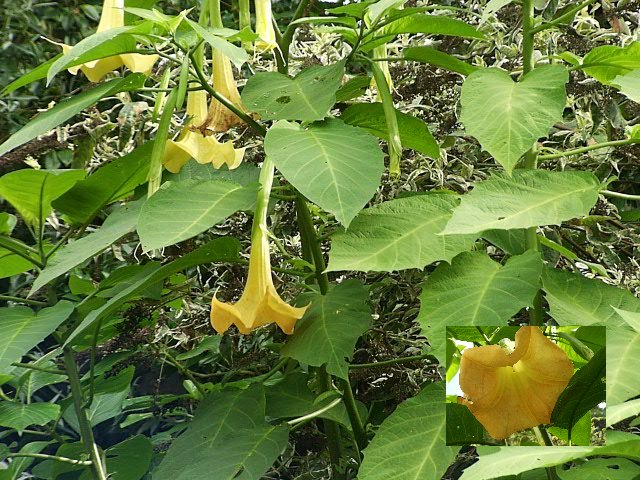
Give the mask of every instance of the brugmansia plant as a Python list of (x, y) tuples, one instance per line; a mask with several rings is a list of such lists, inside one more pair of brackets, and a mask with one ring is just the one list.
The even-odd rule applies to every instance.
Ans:
[[(640, 308), (637, 254), (640, 48), (633, 2), (563, 1), (414, 2), (379, 0), (328, 5), (309, 2), (238, 1), (239, 13), (223, 2), (128, 2), (105, 0), (95, 32), (2, 87), (3, 105), (41, 108), (24, 89), (54, 95), (45, 110), (0, 133), (0, 478), (167, 480), (305, 478), (377, 480), (467, 480), (514, 479), (637, 478), (640, 473), (640, 369)], [(50, 28), (52, 40), (63, 30)]]

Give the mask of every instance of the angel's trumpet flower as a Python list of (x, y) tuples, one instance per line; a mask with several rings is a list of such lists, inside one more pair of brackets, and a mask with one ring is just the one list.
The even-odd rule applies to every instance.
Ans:
[[(233, 73), (231, 63), (228, 57), (214, 48), (212, 58), (213, 70), (212, 83), (215, 90), (228, 100), (240, 110), (245, 112)], [(231, 128), (245, 123), (239, 117), (220, 102), (214, 98), (212, 98), (209, 108), (208, 114), (203, 126), (216, 132), (225, 132)]]
[(567, 385), (573, 373), (573, 365), (564, 351), (544, 336), (539, 327), (528, 326), (519, 328), (515, 337), (516, 346), (514, 352), (508, 353), (498, 345), (490, 345), (465, 349), (462, 354), (460, 369), (460, 386), (466, 398), (459, 397), (458, 402), (466, 406), (494, 439), (503, 439), (516, 432), (550, 422), (551, 414), (558, 398)]
[(256, 48), (260, 51), (267, 51), (276, 48), (277, 44), (275, 30), (274, 30), (271, 5), (271, 0), (255, 0), (256, 34), (261, 38), (256, 41)]
[(236, 325), (241, 333), (246, 334), (263, 325), (270, 323), (275, 323), (287, 334), (292, 334), (296, 323), (304, 314), (307, 307), (296, 308), (286, 303), (278, 294), (272, 281), (268, 235), (266, 222), (269, 198), (273, 177), (274, 168), (272, 163), (267, 157), (262, 168), (260, 178), (260, 186), (251, 235), (251, 251), (248, 276), (244, 291), (237, 303), (233, 304), (221, 302), (214, 297), (212, 301), (211, 322), (214, 329), (219, 333), (223, 333), (232, 325)]
[[(152, 69), (158, 58), (158, 55), (146, 55), (134, 53), (130, 53), (111, 56), (71, 67), (67, 70), (73, 75), (77, 75), (78, 71), (82, 71), (91, 82), (98, 82), (108, 73), (125, 65), (131, 72), (150, 74)], [(97, 33), (124, 26), (124, 0), (104, 0), (101, 16), (97, 29)], [(62, 47), (64, 54), (68, 53), (73, 47), (68, 45), (56, 42), (56, 44)]]
[(191, 158), (195, 159), (198, 163), (203, 164), (211, 163), (216, 169), (226, 164), (229, 169), (233, 169), (239, 166), (243, 159), (245, 148), (235, 149), (232, 141), (221, 143), (213, 135), (207, 135), (206, 131), (195, 126), (202, 124), (206, 118), (207, 112), (206, 91), (192, 91), (188, 93), (186, 112), (190, 120), (184, 129), (178, 141), (169, 140), (165, 148), (163, 163), (168, 170), (173, 173), (179, 172), (183, 165)]

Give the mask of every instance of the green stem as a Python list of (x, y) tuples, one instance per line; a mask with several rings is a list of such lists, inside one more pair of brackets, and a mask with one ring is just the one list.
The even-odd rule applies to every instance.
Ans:
[(589, 5), (595, 2), (597, 0), (586, 0), (570, 9), (559, 17), (547, 23), (542, 24), (532, 29), (531, 32), (535, 34), (548, 29), (552, 28), (569, 20), (578, 12)]
[(40, 307), (44, 307), (48, 306), (48, 303), (29, 299), (25, 299), (18, 297), (6, 295), (0, 295), (0, 301), (9, 301), (17, 303), (21, 303)]
[(292, 18), (278, 42), (282, 55), (276, 55), (276, 59), (279, 73), (286, 74), (288, 73), (288, 62), (290, 46), (297, 26), (297, 24), (292, 24), (297, 20), (303, 16), (310, 1), (311, 0), (300, 0)]
[(44, 454), (38, 453), (11, 453), (7, 455), (7, 458), (14, 458), (25, 457), (38, 459), (49, 460), (53, 460), (59, 462), (72, 464), (77, 465), (89, 466), (93, 464), (92, 461), (79, 460), (61, 456)]
[(32, 364), (18, 362), (14, 362), (10, 364), (15, 367), (33, 370), (45, 373), (61, 375), (67, 375), (65, 371), (47, 368), (37, 366)]
[(171, 121), (177, 98), (177, 90), (175, 89), (169, 94), (161, 116), (155, 140), (152, 149), (150, 157), (150, 167), (148, 175), (148, 189), (147, 196), (150, 197), (159, 189), (161, 181), (163, 167), (162, 162), (171, 124)]
[(287, 422), (289, 426), (293, 426), (301, 423), (305, 423), (312, 419), (317, 417), (330, 410), (339, 404), (342, 400), (342, 398), (338, 398), (325, 406), (315, 411), (301, 417), (296, 418)]
[(344, 389), (343, 398), (345, 406), (353, 431), (357, 446), (361, 450), (367, 447), (368, 441), (363, 421), (362, 421), (352, 389), (350, 382), (347, 380), (343, 381)]
[(428, 353), (430, 354), (425, 354), (405, 357), (401, 357), (382, 361), (378, 362), (358, 364), (350, 364), (348, 369), (363, 369), (370, 368), (383, 367), (400, 363), (416, 361), (424, 360), (434, 354)]
[(640, 201), (640, 195), (636, 195), (628, 194), (621, 193), (607, 190), (602, 190), (600, 193), (606, 196), (628, 200), (636, 201)]
[[(335, 422), (327, 419), (323, 419), (324, 432), (327, 437), (332, 474), (331, 478), (337, 480), (346, 480), (345, 473), (340, 470), (340, 462), (343, 455), (343, 448), (341, 440), (341, 435), (339, 425)], [(316, 370), (320, 387), (324, 393), (333, 389), (332, 384), (331, 375), (327, 372), (325, 367), (321, 367)]]
[(302, 242), (308, 246), (312, 257), (315, 268), (315, 276), (322, 295), (326, 294), (329, 288), (328, 276), (325, 272), (326, 266), (314, 226), (312, 218), (306, 203), (306, 199), (302, 195), (298, 193), (295, 203), (298, 221), (301, 232), (301, 236)]
[(590, 152), (590, 151), (604, 148), (622, 146), (628, 145), (636, 143), (640, 143), (640, 139), (628, 138), (628, 139), (605, 142), (599, 143), (592, 145), (562, 152), (551, 154), (541, 155), (537, 158), (541, 160), (548, 160), (560, 158), (568, 156), (578, 155), (584, 153)]
[(37, 259), (32, 257), (30, 254), (39, 255), (38, 251), (24, 244), (9, 237), (4, 236), (0, 236), (0, 247), (1, 247), (13, 253), (30, 262), (39, 268), (44, 268), (44, 264)]
[(73, 351), (70, 347), (64, 347), (64, 361), (70, 386), (73, 403), (80, 429), (81, 437), (83, 443), (92, 463), (91, 465), (95, 480), (107, 480), (107, 474), (102, 462), (101, 456), (94, 438), (91, 425), (88, 419), (85, 408), (83, 406), (83, 398), (79, 375)]

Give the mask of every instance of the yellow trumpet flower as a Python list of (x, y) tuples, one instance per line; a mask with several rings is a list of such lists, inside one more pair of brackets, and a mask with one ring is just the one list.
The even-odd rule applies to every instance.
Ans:
[(243, 294), (236, 304), (231, 304), (219, 301), (214, 297), (212, 301), (211, 318), (211, 324), (218, 333), (223, 333), (232, 325), (236, 325), (241, 333), (246, 334), (263, 325), (270, 323), (276, 323), (285, 334), (293, 334), (295, 324), (304, 314), (308, 306), (299, 308), (288, 305), (278, 294), (272, 281), (268, 235), (266, 223), (268, 205), (274, 170), (272, 162), (267, 158), (264, 163), (261, 171), (260, 180), (261, 185), (253, 222), (251, 242), (251, 252), (247, 282)]
[(206, 91), (192, 91), (188, 93), (186, 112), (189, 118), (187, 125), (184, 129), (178, 141), (169, 140), (165, 148), (163, 163), (166, 169), (173, 173), (179, 172), (183, 165), (192, 158), (201, 164), (211, 163), (216, 169), (226, 164), (229, 169), (237, 168), (243, 160), (245, 148), (235, 149), (232, 141), (221, 143), (213, 135), (208, 135), (206, 130), (195, 126), (202, 124), (207, 116)]
[(514, 352), (508, 353), (498, 345), (490, 345), (465, 349), (462, 354), (460, 369), (460, 386), (466, 398), (458, 397), (458, 402), (467, 406), (471, 412), (494, 439), (503, 439), (516, 432), (550, 422), (551, 415), (558, 398), (569, 382), (573, 374), (573, 365), (563, 350), (544, 336), (539, 327), (528, 326), (519, 328), (515, 336), (516, 346)]
[[(108, 73), (125, 65), (131, 72), (150, 74), (152, 69), (158, 58), (158, 55), (147, 55), (131, 53), (129, 54), (120, 54), (88, 62), (84, 64), (74, 66), (68, 69), (71, 74), (77, 75), (78, 71), (82, 71), (91, 82), (98, 82)], [(124, 0), (104, 0), (103, 7), (99, 23), (97, 29), (97, 33), (124, 26)], [(64, 54), (68, 53), (73, 47), (65, 44), (54, 42), (58, 45), (62, 47)]]
[[(227, 99), (240, 110), (245, 111), (234, 77), (230, 60), (222, 53), (214, 48), (212, 58), (213, 70), (212, 83), (215, 90)], [(224, 132), (235, 126), (243, 124), (243, 120), (213, 97), (209, 107), (208, 115), (203, 126), (207, 127), (216, 132)]]
[(276, 35), (274, 31), (271, 4), (271, 0), (255, 0), (256, 30), (256, 34), (261, 38), (255, 42), (257, 49), (261, 51), (267, 51), (277, 47)]

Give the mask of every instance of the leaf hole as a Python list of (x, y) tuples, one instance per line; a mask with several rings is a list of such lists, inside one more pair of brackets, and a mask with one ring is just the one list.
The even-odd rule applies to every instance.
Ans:
[(282, 104), (286, 104), (290, 103), (291, 99), (291, 97), (287, 95), (283, 95), (283, 96), (277, 98), (276, 101), (278, 103)]

